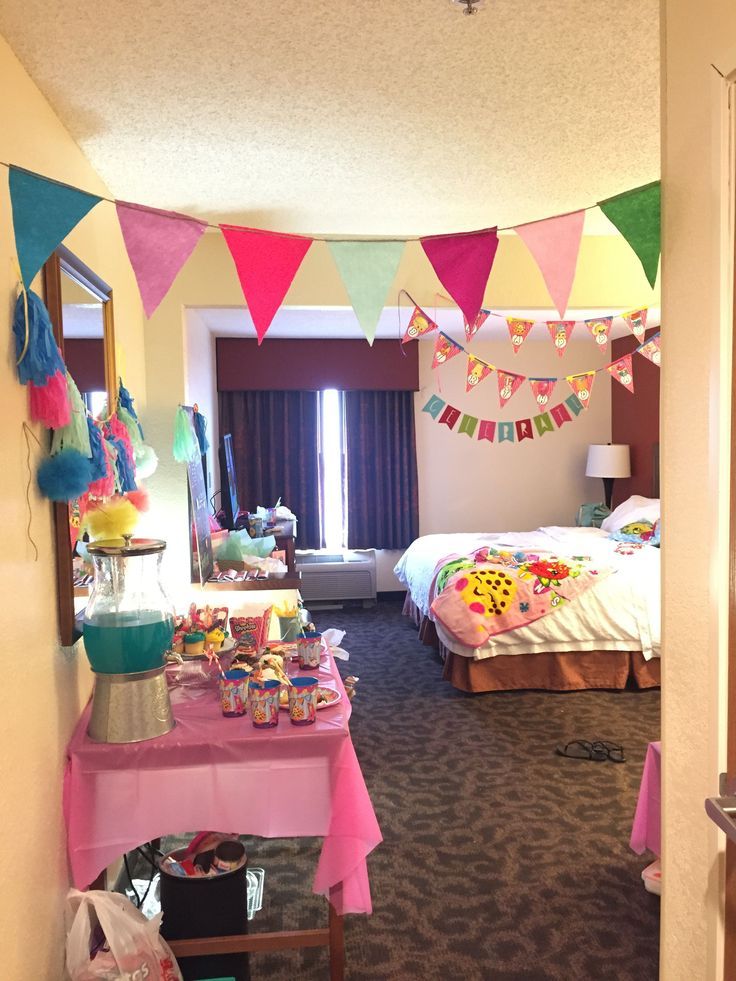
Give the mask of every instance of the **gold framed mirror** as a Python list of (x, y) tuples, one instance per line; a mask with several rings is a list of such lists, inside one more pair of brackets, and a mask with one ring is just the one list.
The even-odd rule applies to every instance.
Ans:
[[(66, 247), (60, 245), (44, 265), (43, 275), (45, 299), (56, 339), (67, 367), (78, 387), (89, 412), (96, 417), (108, 405), (112, 411), (116, 404), (118, 384), (116, 368), (112, 288)], [(85, 607), (89, 586), (75, 586), (69, 519), (69, 505), (57, 502), (53, 506), (57, 580), (57, 603), (61, 646), (70, 646), (82, 633), (75, 625), (76, 617)]]

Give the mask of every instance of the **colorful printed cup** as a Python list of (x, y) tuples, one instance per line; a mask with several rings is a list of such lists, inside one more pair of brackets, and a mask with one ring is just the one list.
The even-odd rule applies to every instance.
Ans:
[(278, 725), (279, 717), (279, 696), (281, 684), (278, 680), (267, 680), (262, 682), (252, 681), (248, 685), (251, 718), (253, 725), (257, 728), (270, 728)]
[(301, 623), (298, 615), (289, 617), (279, 616), (280, 639), (284, 642), (295, 642), (301, 633)]
[(225, 672), (219, 679), (220, 687), (220, 698), (223, 715), (227, 717), (234, 717), (243, 716), (246, 711), (247, 689), (248, 674), (245, 670), (236, 669)]
[(322, 634), (317, 631), (309, 631), (297, 639), (297, 646), (299, 665), (300, 669), (319, 667), (321, 656), (322, 646), (321, 642)]
[(300, 726), (309, 725), (315, 723), (317, 702), (318, 680), (312, 677), (294, 677), (288, 690), (289, 698), (289, 713), (291, 724)]

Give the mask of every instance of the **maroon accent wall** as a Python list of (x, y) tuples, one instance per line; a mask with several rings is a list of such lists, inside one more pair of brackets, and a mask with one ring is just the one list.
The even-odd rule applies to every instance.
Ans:
[(74, 338), (64, 340), (64, 359), (67, 367), (80, 392), (106, 391), (104, 355), (104, 343), (102, 339), (88, 339)]
[(217, 391), (267, 390), (300, 391), (328, 389), (382, 391), (419, 390), (418, 352), (416, 343), (401, 345), (399, 341), (376, 341), (370, 347), (365, 340), (334, 339), (310, 340), (266, 339), (260, 348), (254, 339), (222, 337), (216, 339)]
[[(635, 355), (633, 361), (634, 395), (613, 379), (611, 383), (612, 415), (612, 442), (630, 444), (632, 477), (625, 479), (617, 479), (614, 484), (613, 505), (617, 505), (633, 494), (638, 494), (649, 497), (654, 496), (654, 454), (659, 438), (660, 369), (642, 355)], [(634, 350), (640, 343), (631, 335), (612, 341), (612, 361)], [(654, 335), (659, 328), (646, 331), (646, 340)]]

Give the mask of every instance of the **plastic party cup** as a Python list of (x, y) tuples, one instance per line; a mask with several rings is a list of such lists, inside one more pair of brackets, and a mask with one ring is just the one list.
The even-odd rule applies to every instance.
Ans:
[(315, 723), (317, 702), (318, 680), (312, 677), (294, 677), (289, 688), (289, 713), (291, 724), (300, 726), (309, 725)]
[(237, 717), (245, 715), (246, 711), (248, 673), (244, 670), (234, 669), (226, 672), (219, 678), (221, 707), (223, 715), (227, 717)]
[(280, 639), (284, 642), (295, 642), (300, 635), (302, 631), (300, 620), (298, 615), (293, 616), (279, 616)]
[(300, 669), (319, 667), (321, 656), (322, 646), (321, 642), (322, 634), (317, 631), (309, 631), (297, 639), (297, 646), (299, 665)]
[(281, 684), (278, 680), (267, 680), (262, 682), (250, 681), (249, 686), (249, 696), (251, 717), (253, 725), (257, 728), (270, 728), (278, 725), (279, 717), (279, 696)]

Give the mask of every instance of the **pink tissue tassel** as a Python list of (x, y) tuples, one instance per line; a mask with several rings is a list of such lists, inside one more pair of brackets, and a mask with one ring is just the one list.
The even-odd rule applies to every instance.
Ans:
[(30, 418), (34, 421), (39, 421), (49, 428), (56, 429), (69, 425), (71, 418), (71, 408), (68, 395), (66, 376), (58, 370), (48, 378), (45, 386), (36, 386), (31, 380), (28, 384), (29, 392)]

